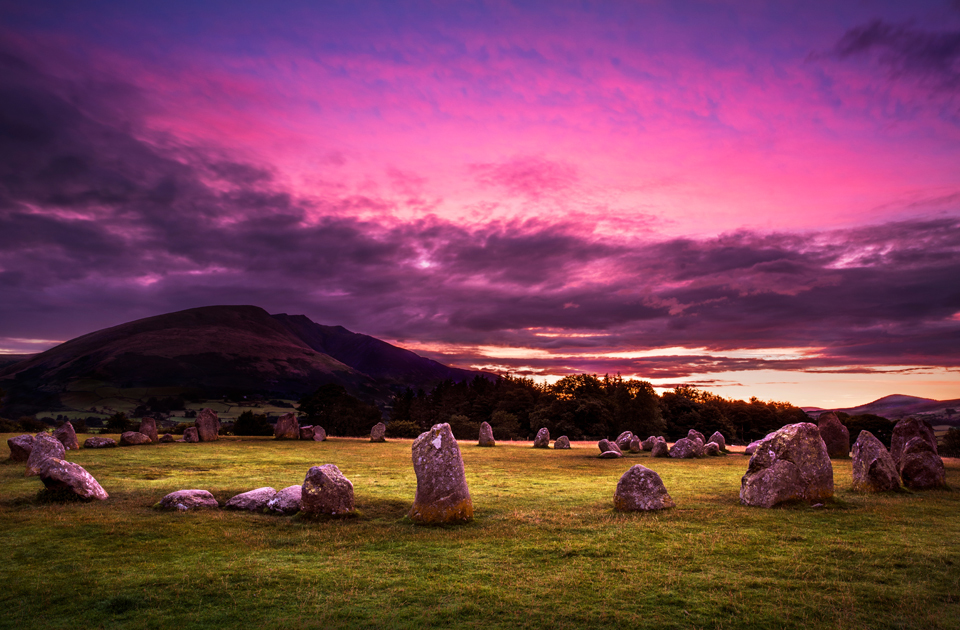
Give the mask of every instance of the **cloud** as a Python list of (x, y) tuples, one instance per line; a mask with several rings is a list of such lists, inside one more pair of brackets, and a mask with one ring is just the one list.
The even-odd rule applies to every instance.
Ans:
[(515, 195), (535, 198), (567, 189), (577, 182), (578, 177), (576, 168), (571, 165), (534, 156), (521, 156), (502, 163), (476, 164), (470, 166), (470, 170), (481, 184), (500, 187)]

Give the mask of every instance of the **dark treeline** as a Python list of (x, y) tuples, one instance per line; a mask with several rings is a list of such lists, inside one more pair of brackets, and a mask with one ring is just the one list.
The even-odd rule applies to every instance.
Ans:
[(465, 383), (443, 382), (430, 392), (407, 390), (396, 396), (393, 402), (388, 432), (398, 437), (413, 436), (437, 423), (449, 422), (457, 439), (475, 439), (481, 422), (489, 421), (498, 439), (531, 439), (542, 426), (548, 428), (553, 437), (565, 435), (574, 440), (615, 437), (627, 429), (640, 436), (663, 435), (672, 441), (685, 436), (691, 427), (707, 435), (719, 430), (729, 441), (746, 443), (790, 423), (809, 421), (806, 413), (789, 403), (731, 400), (690, 387), (680, 387), (659, 397), (649, 382), (615, 377), (580, 374), (566, 377), (552, 385), (538, 384), (531, 379), (504, 376), (492, 381), (479, 377)]

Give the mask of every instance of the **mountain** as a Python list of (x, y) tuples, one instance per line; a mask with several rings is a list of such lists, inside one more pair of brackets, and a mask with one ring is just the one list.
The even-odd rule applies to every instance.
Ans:
[[(826, 409), (815, 407), (803, 407), (803, 410), (810, 414), (817, 414), (828, 411), (843, 412), (853, 415), (870, 414), (878, 415), (893, 420), (899, 419), (913, 415), (927, 415), (952, 417), (956, 414), (956, 409), (960, 409), (960, 399), (954, 399), (940, 401), (926, 398), (896, 394), (883, 397), (867, 404), (849, 408)], [(960, 420), (960, 415), (956, 415), (957, 419)]]
[(237, 394), (260, 394), (273, 397), (299, 397), (323, 384), (336, 383), (362, 399), (384, 406), (396, 391), (405, 387), (428, 388), (444, 379), (466, 380), (482, 373), (451, 368), (369, 336), (351, 332), (343, 327), (318, 325), (302, 315), (271, 315), (257, 306), (213, 306), (186, 310), (134, 321), (84, 335), (10, 365), (0, 367), (0, 387), (12, 393), (5, 401), (7, 406), (16, 405), (19, 414), (34, 401), (34, 405), (49, 409), (64, 393), (91, 387), (138, 388), (181, 388), (197, 391), (208, 397)]

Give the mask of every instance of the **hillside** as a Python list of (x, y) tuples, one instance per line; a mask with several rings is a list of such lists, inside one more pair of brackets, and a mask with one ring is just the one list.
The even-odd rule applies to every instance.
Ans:
[(896, 394), (892, 394), (866, 404), (849, 408), (836, 408), (802, 407), (807, 413), (815, 415), (827, 411), (844, 412), (851, 415), (872, 414), (895, 420), (914, 415), (929, 416), (932, 421), (934, 419), (948, 423), (960, 422), (960, 416), (957, 412), (960, 408), (960, 399), (939, 400)]

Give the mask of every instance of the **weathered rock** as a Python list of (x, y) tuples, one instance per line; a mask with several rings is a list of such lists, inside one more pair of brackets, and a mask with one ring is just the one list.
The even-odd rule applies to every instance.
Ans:
[(703, 454), (706, 456), (720, 456), (721, 452), (720, 446), (714, 442), (708, 442), (703, 449)]
[(828, 454), (832, 458), (840, 458), (849, 456), (850, 448), (850, 443), (849, 430), (840, 421), (837, 415), (832, 412), (826, 412), (818, 415), (818, 429), (826, 445)]
[(606, 439), (603, 439), (598, 442), (598, 447), (601, 453), (608, 452), (614, 452), (622, 454), (622, 451), (616, 443), (615, 441), (611, 441)]
[(892, 458), (880, 440), (868, 431), (862, 430), (852, 448), (853, 489), (862, 492), (878, 492), (894, 490), (900, 487), (900, 475)]
[(657, 473), (641, 465), (634, 465), (622, 475), (617, 485), (614, 497), (614, 509), (618, 511), (649, 511), (675, 507), (675, 503), (669, 495), (661, 479)]
[(199, 412), (194, 423), (198, 433), (199, 440), (203, 442), (217, 441), (219, 438), (219, 432), (221, 425), (217, 413), (211, 409), (205, 408)]
[(758, 440), (756, 441), (750, 442), (747, 446), (744, 451), (744, 455), (752, 456), (755, 452), (762, 440)]
[(740, 494), (741, 503), (752, 506), (769, 508), (784, 502), (796, 500), (816, 503), (832, 497), (834, 489), (832, 464), (817, 426), (811, 423), (798, 423), (783, 427), (760, 442), (751, 458), (748, 469), (742, 480)]
[(107, 438), (96, 436), (85, 439), (83, 446), (85, 448), (95, 449), (102, 448), (111, 448), (119, 446), (116, 441), (110, 438)]
[(412, 460), (417, 480), (417, 487), (414, 504), (408, 514), (415, 523), (426, 524), (464, 522), (473, 518), (473, 506), (465, 476), (462, 458), (449, 424), (444, 423), (436, 425), (416, 438), (412, 447)]
[(629, 449), (630, 443), (634, 436), (632, 432), (628, 431), (625, 431), (616, 438), (615, 442), (622, 452)]
[(669, 456), (672, 458), (696, 458), (702, 448), (697, 441), (686, 438), (682, 438), (675, 442), (674, 446), (669, 449)]
[(200, 440), (198, 431), (196, 427), (187, 427), (184, 432), (183, 436), (182, 441), (188, 443), (198, 443)]
[(216, 509), (220, 505), (209, 491), (196, 489), (174, 491), (164, 497), (154, 507), (161, 509), (184, 511), (204, 509)]
[(372, 427), (370, 435), (370, 442), (385, 442), (385, 435), (386, 427), (384, 423), (380, 422)]
[(143, 417), (138, 432), (149, 437), (152, 443), (158, 443), (159, 438), (156, 421), (153, 417)]
[(686, 437), (692, 440), (697, 437), (703, 445), (707, 441), (702, 433), (694, 429), (690, 429)]
[(657, 436), (650, 436), (641, 442), (641, 446), (642, 450), (648, 452), (652, 450), (653, 446), (657, 440)]
[(925, 437), (917, 436), (912, 438), (904, 445), (900, 459), (899, 470), (904, 486), (908, 488), (920, 490), (937, 488), (945, 486), (945, 470), (942, 460), (935, 449)]
[(308, 425), (299, 427), (299, 440), (313, 440), (314, 431), (314, 427), (311, 425)]
[(35, 476), (39, 474), (41, 466), (44, 460), (52, 457), (60, 459), (65, 459), (65, 449), (62, 443), (51, 435), (46, 433), (40, 433), (35, 436), (32, 449), (27, 461), (25, 476)]
[(45, 487), (49, 490), (58, 491), (68, 490), (84, 500), (104, 500), (110, 497), (94, 477), (87, 472), (83, 467), (56, 457), (50, 457), (41, 462), (38, 474)]
[(662, 437), (658, 437), (651, 448), (651, 457), (661, 457), (659, 458), (669, 457), (669, 448), (666, 440)]
[(479, 446), (486, 447), (491, 447), (495, 446), (495, 441), (491, 425), (487, 422), (482, 422), (479, 431)]
[(301, 503), (301, 510), (307, 514), (344, 515), (354, 511), (354, 488), (352, 482), (343, 475), (336, 465), (330, 464), (311, 467), (307, 473), (302, 486)]
[(629, 448), (630, 452), (634, 453), (638, 453), (642, 450), (640, 437), (635, 436), (630, 440)]
[(53, 436), (61, 442), (66, 450), (79, 450), (79, 445), (76, 433), (73, 425), (69, 422), (63, 422), (65, 423), (54, 431)]
[(937, 443), (934, 431), (930, 423), (923, 419), (907, 418), (899, 421), (895, 426), (892, 433), (890, 453), (895, 463), (899, 468), (901, 464), (901, 457), (905, 446), (913, 437), (921, 437), (930, 444), (934, 453), (938, 453)]
[(711, 435), (708, 443), (712, 442), (718, 445), (719, 449), (722, 451), (726, 451), (726, 445), (724, 436), (718, 430)]
[(599, 454), (597, 457), (607, 459), (618, 458), (622, 458), (622, 453), (618, 451), (606, 451)]
[(326, 441), (327, 437), (326, 431), (322, 427), (315, 425), (313, 428), (313, 441)]
[(536, 448), (549, 448), (550, 437), (549, 430), (545, 427), (539, 428), (539, 430), (534, 440), (533, 447)]
[(168, 443), (175, 442), (176, 440), (173, 435), (169, 434), (165, 434), (161, 436), (160, 436), (158, 440), (159, 443)]
[(10, 460), (18, 462), (26, 462), (29, 458), (35, 439), (33, 435), (27, 434), (23, 434), (15, 437), (8, 438), (7, 442), (10, 452)]
[(694, 436), (688, 439), (693, 443), (695, 453), (695, 457), (703, 457), (704, 455), (705, 442), (698, 436)]
[(277, 492), (273, 487), (263, 487), (236, 495), (225, 503), (225, 509), (261, 512), (266, 508), (268, 502), (276, 496)]
[(277, 421), (275, 426), (274, 433), (275, 439), (280, 440), (295, 440), (300, 439), (300, 431), (299, 424), (296, 413), (290, 412), (280, 416)]
[(554, 449), (570, 449), (571, 445), (568, 437), (564, 435), (559, 437), (554, 443)]
[(151, 441), (149, 437), (141, 433), (132, 431), (121, 433), (120, 446), (132, 446), (146, 444), (150, 443)]
[(277, 492), (266, 504), (266, 511), (272, 513), (286, 515), (296, 514), (300, 509), (301, 504), (302, 488), (301, 484), (287, 487)]

